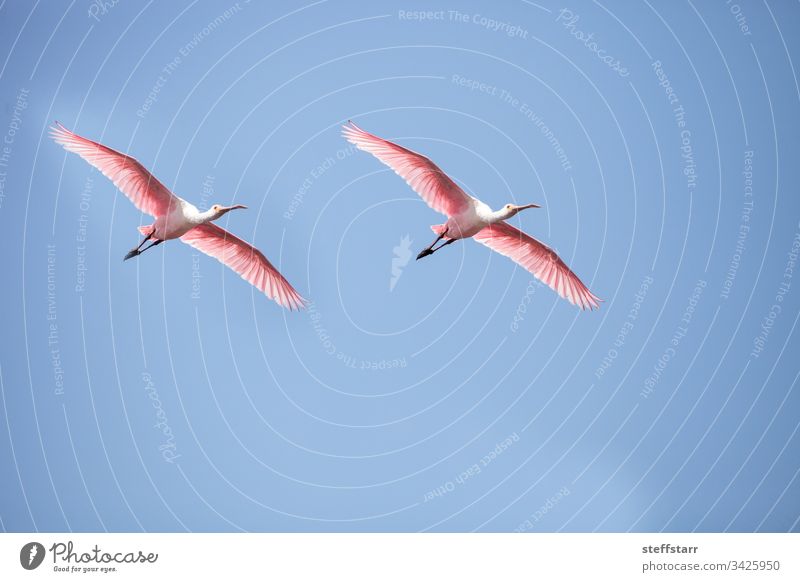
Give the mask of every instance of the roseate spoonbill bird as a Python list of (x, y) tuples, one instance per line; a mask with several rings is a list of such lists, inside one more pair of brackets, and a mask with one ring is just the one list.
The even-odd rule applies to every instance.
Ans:
[[(158, 180), (134, 158), (75, 134), (56, 121), (56, 126), (51, 127), (51, 137), (66, 150), (77, 154), (109, 178), (131, 201), (139, 210), (153, 216), (155, 220), (154, 224), (138, 227), (144, 238), (140, 244), (127, 253), (123, 260), (135, 257), (167, 240), (178, 238), (229, 267), (262, 292), (282, 306), (291, 310), (303, 308), (305, 301), (300, 295), (257, 248), (212, 223), (231, 210), (247, 208), (240, 204), (225, 206), (215, 204), (206, 211), (201, 211), (192, 204), (174, 194)], [(149, 246), (142, 248), (149, 241)]]
[[(458, 240), (470, 237), (516, 262), (554, 290), (561, 296), (582, 309), (599, 308), (600, 301), (549, 247), (504, 221), (526, 209), (540, 207), (535, 204), (518, 205), (508, 204), (494, 212), (487, 204), (467, 194), (450, 178), (428, 158), (389, 141), (368, 133), (349, 121), (343, 128), (343, 136), (356, 147), (373, 155), (405, 180), (430, 207), (448, 217), (446, 223), (430, 227), (438, 235), (433, 243), (419, 253), (417, 261)], [(435, 247), (442, 239), (446, 239), (440, 246)]]

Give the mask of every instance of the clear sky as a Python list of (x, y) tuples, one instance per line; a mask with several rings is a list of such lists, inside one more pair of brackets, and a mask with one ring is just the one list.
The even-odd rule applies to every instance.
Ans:
[[(800, 301), (798, 170), (798, 4), (777, 2), (437, 2), (241, 2), (0, 3), (0, 225), (3, 230), (3, 284), (0, 288), (0, 525), (4, 530), (217, 531), (797, 531), (800, 514), (800, 457), (797, 323)], [(174, 240), (124, 264), (121, 257), (140, 239), (136, 226), (149, 223), (105, 177), (46, 137), (52, 121), (139, 158), (169, 188), (199, 206), (240, 203), (250, 208), (226, 215), (221, 225), (259, 246), (312, 305), (302, 313), (285, 312), (217, 262)], [(339, 126), (349, 118), (370, 131), (428, 155), (468, 191), (496, 208), (508, 202), (541, 204), (512, 221), (554, 248), (604, 303), (599, 311), (582, 313), (508, 260), (469, 239), (416, 263), (414, 256), (435, 237), (428, 226), (443, 222), (392, 171), (341, 139)]]

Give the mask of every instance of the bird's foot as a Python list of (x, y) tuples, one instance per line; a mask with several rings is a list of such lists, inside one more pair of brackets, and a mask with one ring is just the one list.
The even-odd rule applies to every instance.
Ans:
[(431, 255), (434, 251), (429, 248), (422, 250), (417, 256), (415, 260), (419, 260), (427, 256)]
[(138, 248), (134, 248), (126, 254), (123, 260), (123, 261), (127, 261), (127, 260), (139, 255), (141, 252)]

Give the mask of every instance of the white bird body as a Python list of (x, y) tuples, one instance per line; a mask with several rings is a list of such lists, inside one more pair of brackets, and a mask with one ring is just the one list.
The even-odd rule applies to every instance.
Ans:
[(183, 199), (176, 196), (180, 204), (171, 205), (169, 214), (157, 217), (155, 222), (150, 226), (144, 228), (152, 229), (153, 236), (161, 240), (168, 240), (179, 238), (195, 227), (206, 222), (201, 215), (202, 214), (197, 207)]
[[(422, 198), (433, 209), (448, 216), (446, 223), (430, 227), (439, 237), (418, 255), (418, 260), (457, 240), (471, 237), (490, 248), (510, 258), (553, 289), (561, 296), (582, 309), (599, 308), (600, 301), (548, 246), (505, 222), (523, 209), (539, 207), (535, 204), (521, 205), (507, 204), (495, 212), (487, 204), (469, 195), (428, 158), (399, 145), (369, 133), (350, 122), (342, 128), (344, 137), (356, 147), (373, 155), (403, 178)], [(448, 239), (438, 247), (433, 248), (441, 239)]]
[(171, 204), (168, 214), (158, 216), (152, 225), (140, 228), (141, 232), (146, 235), (152, 231), (153, 237), (162, 240), (169, 240), (179, 238), (197, 226), (211, 222), (222, 216), (224, 213), (214, 212), (214, 208), (202, 212), (194, 205), (186, 200), (174, 195), (178, 204)]
[[(229, 211), (246, 207), (240, 204), (229, 206), (214, 205), (206, 211), (201, 211), (194, 205), (172, 193), (135, 159), (98, 143), (82, 137), (58, 124), (51, 128), (51, 134), (55, 141), (67, 150), (77, 154), (108, 177), (141, 211), (154, 216), (154, 224), (138, 227), (145, 239), (125, 256), (127, 260), (164, 241), (178, 238), (190, 245), (220, 261), (279, 304), (290, 309), (298, 309), (304, 307), (305, 301), (300, 295), (257, 248), (212, 223)], [(142, 245), (150, 239), (151, 245), (142, 249)]]
[(505, 215), (502, 211), (494, 211), (485, 203), (472, 197), (470, 204), (466, 205), (462, 211), (449, 217), (446, 223), (442, 225), (435, 225), (431, 228), (438, 234), (446, 231), (445, 239), (457, 239), (471, 238), (485, 228), (490, 225), (504, 219)]

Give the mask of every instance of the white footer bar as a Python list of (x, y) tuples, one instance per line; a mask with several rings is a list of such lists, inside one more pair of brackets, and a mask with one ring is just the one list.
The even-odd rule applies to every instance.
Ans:
[(144, 580), (152, 581), (226, 576), (229, 581), (255, 579), (289, 581), (455, 580), (459, 582), (519, 580), (705, 580), (800, 581), (800, 536), (796, 534), (308, 534), (13, 534), (0, 534), (0, 580)]

